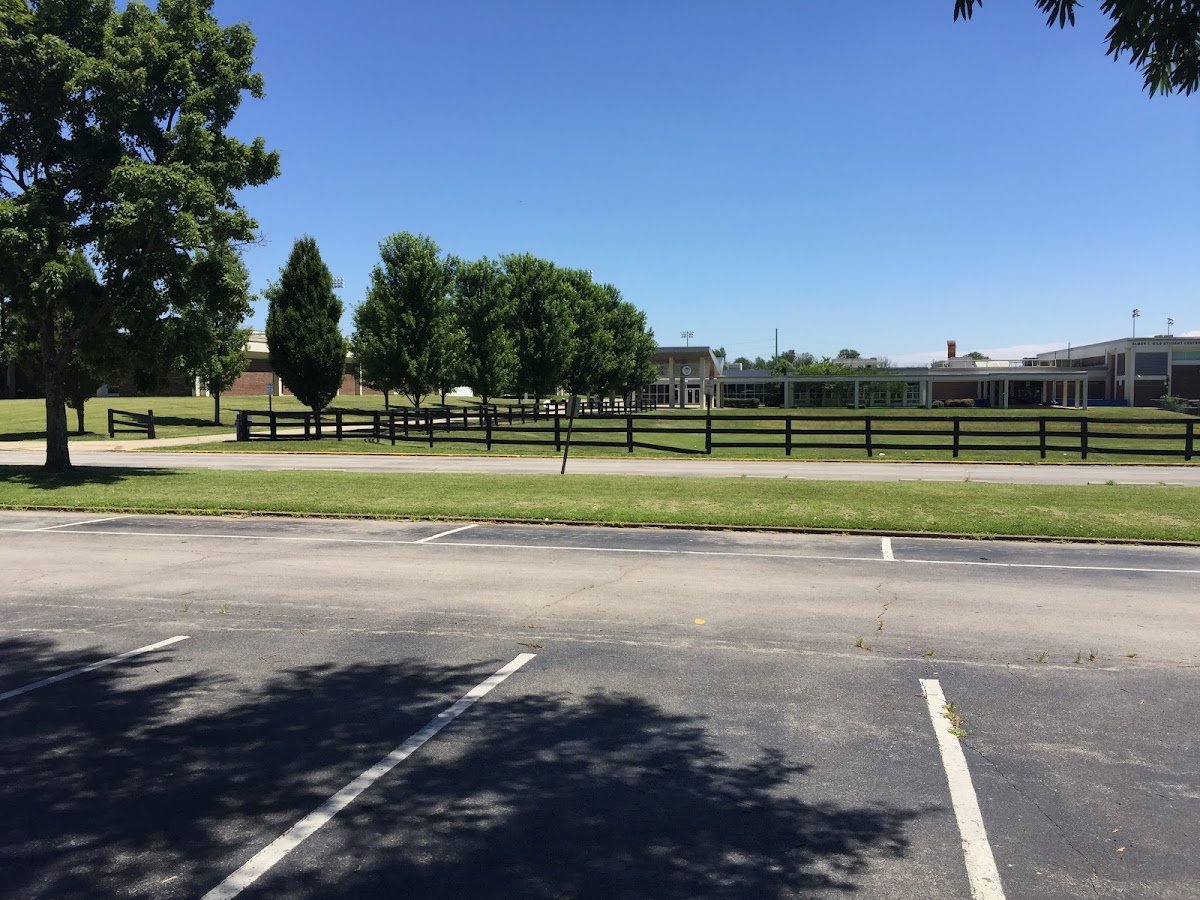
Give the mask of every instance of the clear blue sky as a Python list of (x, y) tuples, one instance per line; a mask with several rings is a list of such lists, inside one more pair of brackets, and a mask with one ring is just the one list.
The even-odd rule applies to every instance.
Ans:
[[(1129, 334), (1131, 308), (1142, 308), (1138, 334), (1162, 331), (1171, 315), (1179, 333), (1200, 329), (1200, 96), (1149, 99), (1133, 66), (1104, 57), (1105, 23), (1091, 2), (1074, 30), (1048, 30), (1031, 0), (988, 2), (971, 23), (952, 23), (953, 0), (906, 2), (563, 2), (559, 0), (414, 3), (217, 0), (221, 21), (250, 18), (268, 96), (245, 102), (233, 128), (241, 136), (263, 135), (282, 156), (282, 178), (243, 196), (265, 239), (246, 253), (256, 291), (275, 278), (297, 235), (313, 234), (333, 272), (345, 279), (346, 330), (385, 235), (400, 230), (428, 233), (447, 251), (466, 258), (525, 251), (592, 272), (645, 310), (661, 344), (677, 344), (682, 329), (734, 356), (770, 355), (776, 327), (780, 346), (829, 355), (846, 346), (902, 360), (928, 361), (956, 337), (961, 352), (1096, 341)], [(259, 301), (254, 325), (265, 322), (265, 302)]]

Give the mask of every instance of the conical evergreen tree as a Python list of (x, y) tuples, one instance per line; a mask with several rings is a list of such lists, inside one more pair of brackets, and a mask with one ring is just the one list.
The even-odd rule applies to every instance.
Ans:
[(333, 291), (332, 276), (322, 259), (314, 238), (304, 237), (297, 240), (278, 281), (265, 292), (270, 303), (267, 331), (271, 366), (286, 386), (317, 417), (316, 436), (321, 437), (319, 414), (337, 394), (345, 372), (347, 344), (339, 328), (343, 305)]

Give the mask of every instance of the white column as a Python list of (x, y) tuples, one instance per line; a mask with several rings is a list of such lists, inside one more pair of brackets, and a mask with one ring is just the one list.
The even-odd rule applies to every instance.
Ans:
[(860, 380), (854, 380), (854, 409), (860, 409)]

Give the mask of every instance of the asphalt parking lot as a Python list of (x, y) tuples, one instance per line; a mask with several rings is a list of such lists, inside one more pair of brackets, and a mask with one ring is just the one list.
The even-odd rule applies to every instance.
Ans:
[[(1192, 898), (1200, 878), (1200, 693), (1197, 689), (1200, 551), (1190, 549), (493, 525), (0, 513), (0, 894), (17, 897), (836, 897), (1101, 897)], [(929, 696), (931, 686), (953, 704), (952, 719)]]

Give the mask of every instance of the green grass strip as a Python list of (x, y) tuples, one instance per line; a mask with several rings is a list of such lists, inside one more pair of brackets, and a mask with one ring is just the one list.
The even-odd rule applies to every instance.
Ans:
[(660, 523), (707, 526), (778, 527), (1078, 538), (1200, 541), (1200, 489), (1165, 486), (1063, 486), (909, 482), (897, 483), (829, 482), (781, 479), (441, 474), (84, 469), (63, 476), (46, 476), (33, 467), (0, 466), (0, 507), (155, 512), (225, 513), (230, 512), (362, 516), (386, 518), (490, 519), (641, 524)]

